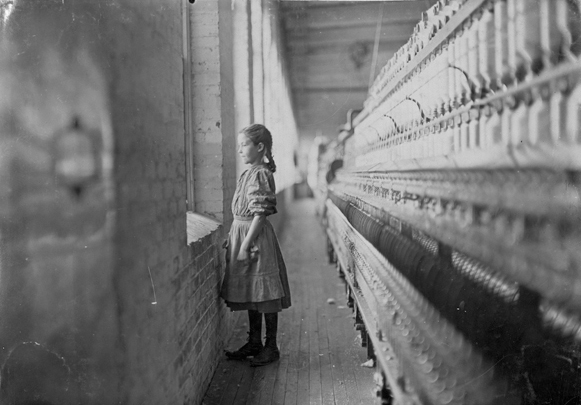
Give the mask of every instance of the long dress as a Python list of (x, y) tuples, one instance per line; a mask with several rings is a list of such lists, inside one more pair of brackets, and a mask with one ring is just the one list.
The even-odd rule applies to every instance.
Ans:
[(246, 170), (239, 178), (232, 204), (232, 210), (234, 218), (228, 237), (226, 248), (226, 268), (221, 290), (221, 297), (225, 300), (228, 307), (233, 311), (250, 309), (265, 313), (278, 312), (291, 306), (291, 297), (286, 268), (277, 238), (271, 223), (266, 219), (251, 248), (251, 260), (244, 262), (236, 260), (241, 245), (250, 228), (253, 217), (257, 215), (267, 216), (276, 213), (276, 193), (274, 179), (271, 171), (265, 165), (257, 165)]

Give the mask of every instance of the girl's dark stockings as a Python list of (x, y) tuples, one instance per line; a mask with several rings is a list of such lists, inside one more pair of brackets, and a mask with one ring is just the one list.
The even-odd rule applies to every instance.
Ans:
[(262, 344), (262, 314), (257, 311), (253, 310), (248, 310), (249, 328), (249, 338), (250, 342), (258, 343)]
[(226, 351), (226, 355), (229, 359), (240, 360), (246, 359), (249, 356), (255, 356), (259, 354), (263, 348), (261, 336), (262, 330), (262, 314), (254, 310), (248, 310), (249, 328), (248, 336), (249, 334), (248, 342), (239, 349), (233, 352)]
[(266, 328), (266, 339), (264, 348), (251, 361), (251, 366), (262, 366), (273, 362), (279, 359), (280, 355), (277, 345), (276, 339), (278, 324), (278, 313), (264, 313)]
[(266, 327), (266, 345), (270, 345), (275, 347), (277, 346), (276, 342), (276, 338), (278, 325), (278, 313), (265, 313), (264, 315)]

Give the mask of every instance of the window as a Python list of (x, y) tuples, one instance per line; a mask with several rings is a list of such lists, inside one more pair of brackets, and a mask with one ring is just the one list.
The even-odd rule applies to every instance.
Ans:
[(196, 208), (196, 204), (194, 188), (195, 177), (194, 166), (194, 137), (193, 122), (194, 118), (192, 96), (192, 48), (191, 17), (192, 7), (189, 0), (183, 0), (182, 5), (183, 41), (183, 76), (184, 98), (184, 123), (185, 145), (186, 183), (186, 203), (187, 211), (186, 215), (187, 245), (188, 245), (215, 231), (221, 224), (220, 222), (195, 212)]

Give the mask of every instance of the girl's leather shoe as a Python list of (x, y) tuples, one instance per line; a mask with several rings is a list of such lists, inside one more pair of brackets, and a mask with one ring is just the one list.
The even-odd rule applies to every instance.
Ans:
[(252, 359), (250, 363), (252, 367), (263, 366), (272, 363), (280, 358), (280, 352), (276, 346), (266, 345), (261, 352)]
[(264, 347), (261, 342), (250, 342), (250, 341), (234, 352), (226, 351), (225, 354), (227, 358), (234, 360), (241, 360), (245, 359), (250, 356), (255, 356), (261, 353)]

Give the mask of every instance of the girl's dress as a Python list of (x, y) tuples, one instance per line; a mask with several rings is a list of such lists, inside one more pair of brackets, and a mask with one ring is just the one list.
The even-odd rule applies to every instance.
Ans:
[(270, 222), (266, 219), (251, 248), (253, 258), (248, 262), (243, 262), (236, 260), (241, 245), (250, 228), (252, 220), (255, 215), (262, 215), (266, 216), (276, 213), (276, 200), (274, 179), (271, 171), (265, 165), (257, 165), (246, 170), (239, 178), (232, 204), (232, 210), (234, 218), (229, 234), (226, 246), (226, 269), (221, 289), (221, 296), (231, 310), (256, 310), (263, 313), (278, 312), (291, 306), (291, 299), (286, 268), (274, 230)]

